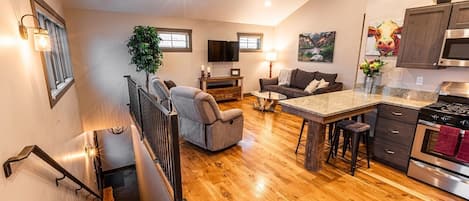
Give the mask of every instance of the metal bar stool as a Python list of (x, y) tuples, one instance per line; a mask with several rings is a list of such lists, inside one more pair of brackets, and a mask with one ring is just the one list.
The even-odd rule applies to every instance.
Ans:
[[(344, 141), (350, 137), (352, 142), (351, 145), (352, 154), (351, 163), (351, 175), (354, 176), (360, 143), (361, 136), (364, 139), (366, 147), (367, 163), (369, 169), (370, 167), (370, 150), (369, 141), (370, 125), (364, 123), (358, 122), (351, 120), (343, 120), (336, 124), (335, 132), (333, 137), (333, 141), (331, 145), (327, 160), (326, 162), (329, 163), (330, 157), (336, 157), (339, 144), (340, 130), (344, 130)], [(344, 146), (342, 156), (344, 156), (347, 149), (346, 146), (349, 145), (344, 143)]]
[[(330, 145), (332, 144), (334, 132), (336, 125), (339, 121), (331, 123), (328, 124), (328, 141)], [(301, 144), (302, 135), (304, 130), (305, 125), (307, 124), (307, 120), (305, 119), (303, 119), (302, 125), (300, 131), (299, 137), (297, 145), (295, 152), (296, 155), (298, 152), (299, 145)], [(362, 115), (358, 116), (351, 117), (351, 119), (357, 121), (358, 119), (359, 116), (361, 121), (361, 122), (365, 122), (365, 116), (364, 114), (360, 114)], [(346, 140), (344, 140), (344, 148), (343, 152), (344, 154), (347, 148), (348, 148), (349, 138), (346, 138)], [(345, 144), (346, 143), (348, 144)]]

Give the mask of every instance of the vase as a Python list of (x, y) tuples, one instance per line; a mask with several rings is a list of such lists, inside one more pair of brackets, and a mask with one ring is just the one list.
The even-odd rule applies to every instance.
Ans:
[(367, 76), (369, 75), (365, 76), (364, 85), (364, 87), (365, 93), (370, 94), (372, 93), (374, 85), (374, 80), (376, 79), (372, 76)]

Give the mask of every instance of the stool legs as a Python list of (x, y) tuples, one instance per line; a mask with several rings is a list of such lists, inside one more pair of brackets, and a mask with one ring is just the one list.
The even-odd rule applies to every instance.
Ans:
[(354, 133), (352, 137), (352, 154), (351, 169), (351, 173), (353, 177), (355, 172), (356, 166), (356, 164), (358, 153), (360, 142), (360, 137), (361, 135), (357, 133)]
[(301, 142), (302, 136), (306, 122), (306, 119), (303, 119), (302, 125), (300, 131), (300, 133), (297, 145), (295, 152), (295, 154), (297, 154), (299, 146)]
[(366, 143), (366, 147), (367, 161), (367, 165), (369, 169), (370, 167), (370, 156), (371, 158), (370, 151), (370, 146), (369, 142), (370, 144), (369, 139), (370, 141), (369, 137), (370, 139), (369, 135), (370, 133), (368, 130), (365, 135), (366, 135), (365, 137)]
[(335, 127), (335, 123), (329, 123), (328, 126), (329, 127), (328, 132), (328, 136), (329, 144), (332, 145), (333, 143), (333, 134)]
[(331, 156), (334, 157), (337, 155), (337, 151), (339, 142), (340, 134), (340, 129), (335, 129), (335, 130), (329, 152), (328, 157), (326, 161), (328, 164), (331, 157)]
[(350, 144), (350, 133), (345, 131), (343, 131), (344, 140), (342, 150), (342, 157), (345, 157), (345, 154)]
[[(329, 144), (332, 144), (333, 140), (333, 135), (335, 124), (336, 123), (329, 123), (328, 126), (329, 127), (328, 132), (328, 136)], [(297, 146), (295, 152), (296, 155), (298, 153), (298, 149), (301, 142), (302, 136), (304, 129), (305, 126), (307, 122), (306, 119), (303, 119), (303, 122), (301, 127), (298, 141)]]

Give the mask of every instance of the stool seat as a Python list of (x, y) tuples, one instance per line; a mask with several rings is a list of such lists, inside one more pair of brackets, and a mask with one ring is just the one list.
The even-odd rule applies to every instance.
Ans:
[(356, 122), (355, 123), (347, 125), (348, 126), (345, 126), (344, 130), (346, 130), (350, 131), (354, 133), (359, 133), (367, 131), (371, 130), (370, 129), (370, 125), (366, 124), (367, 123)]
[(353, 120), (341, 120), (343, 121), (339, 121), (336, 125), (336, 127), (343, 129), (346, 129), (347, 126), (353, 124), (354, 124), (357, 122)]

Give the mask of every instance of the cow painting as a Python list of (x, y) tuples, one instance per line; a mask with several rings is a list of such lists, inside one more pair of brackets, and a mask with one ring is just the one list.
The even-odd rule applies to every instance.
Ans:
[(402, 26), (395, 22), (391, 20), (387, 20), (376, 26), (368, 26), (368, 38), (367, 51), (367, 55), (382, 56), (396, 56), (398, 53), (401, 37)]

